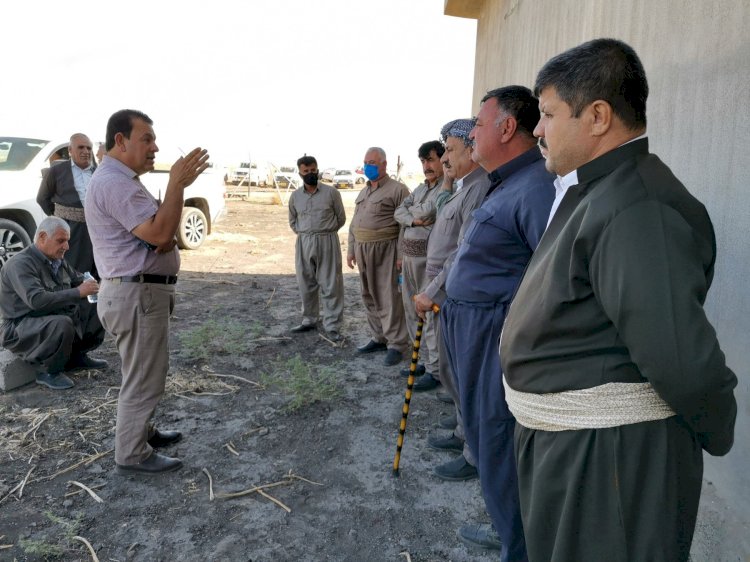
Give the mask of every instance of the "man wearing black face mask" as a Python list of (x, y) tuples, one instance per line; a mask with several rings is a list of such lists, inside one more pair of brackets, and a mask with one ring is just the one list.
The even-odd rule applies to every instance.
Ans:
[(347, 222), (341, 196), (335, 188), (318, 182), (318, 167), (315, 157), (305, 155), (297, 160), (297, 165), (304, 185), (293, 192), (289, 202), (289, 225), (297, 235), (295, 251), (296, 274), (302, 300), (303, 322), (290, 330), (295, 333), (316, 329), (319, 313), (319, 292), (323, 308), (323, 325), (329, 340), (341, 341), (340, 328), (343, 315), (344, 291), (342, 269), (342, 258), (338, 230)]

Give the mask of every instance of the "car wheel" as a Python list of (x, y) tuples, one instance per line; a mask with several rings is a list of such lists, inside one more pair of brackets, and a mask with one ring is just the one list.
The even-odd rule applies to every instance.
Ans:
[(178, 246), (181, 249), (197, 249), (204, 242), (207, 232), (207, 221), (205, 215), (200, 209), (193, 207), (185, 207), (183, 210), (177, 234)]
[(14, 255), (31, 245), (31, 241), (25, 230), (18, 224), (12, 221), (4, 219), (0, 219), (0, 268)]

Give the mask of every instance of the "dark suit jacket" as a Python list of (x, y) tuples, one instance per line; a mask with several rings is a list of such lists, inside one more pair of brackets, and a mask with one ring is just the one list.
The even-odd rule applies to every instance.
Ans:
[(83, 204), (75, 188), (70, 160), (60, 160), (53, 163), (51, 167), (43, 174), (43, 178), (38, 191), (37, 201), (46, 214), (50, 215), (54, 214), (54, 203), (58, 203), (65, 206), (72, 207), (83, 208)]

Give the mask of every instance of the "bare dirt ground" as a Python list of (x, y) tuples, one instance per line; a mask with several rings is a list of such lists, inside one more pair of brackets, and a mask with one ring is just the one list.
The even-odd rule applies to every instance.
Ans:
[[(198, 251), (184, 252), (172, 329), (170, 378), (155, 420), (160, 428), (182, 430), (184, 441), (164, 451), (185, 461), (182, 471), (153, 477), (124, 477), (114, 474), (113, 446), (119, 358), (109, 337), (95, 355), (111, 362), (108, 371), (73, 374), (77, 387), (60, 393), (32, 384), (0, 397), (0, 560), (201, 561), (487, 561), (498, 556), (462, 545), (455, 532), (466, 521), (487, 521), (477, 481), (449, 483), (432, 476), (431, 467), (450, 459), (450, 454), (429, 450), (425, 442), (440, 415), (450, 413), (448, 406), (436, 400), (433, 392), (413, 396), (398, 479), (391, 475), (405, 386), (396, 369), (382, 366), (382, 354), (357, 358), (354, 348), (368, 339), (356, 272), (345, 271), (346, 307), (343, 344), (333, 345), (314, 332), (293, 336), (288, 329), (299, 322), (299, 300), (293, 269), (294, 236), (288, 227), (285, 207), (230, 201), (226, 218)], [(260, 488), (231, 498), (225, 495)], [(101, 501), (78, 485), (88, 487)]]

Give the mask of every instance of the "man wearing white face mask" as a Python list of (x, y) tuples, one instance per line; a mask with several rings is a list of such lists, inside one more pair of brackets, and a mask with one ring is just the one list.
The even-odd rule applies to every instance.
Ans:
[(401, 298), (398, 289), (398, 278), (401, 258), (398, 248), (400, 226), (394, 218), (395, 210), (409, 194), (407, 186), (388, 177), (386, 154), (382, 148), (372, 147), (367, 150), (364, 161), (364, 171), (369, 180), (356, 199), (356, 205), (349, 231), (347, 265), (352, 268), (357, 265), (360, 273), (361, 291), (372, 339), (357, 350), (362, 354), (388, 350), (383, 364), (390, 366), (400, 363), (409, 344)]

